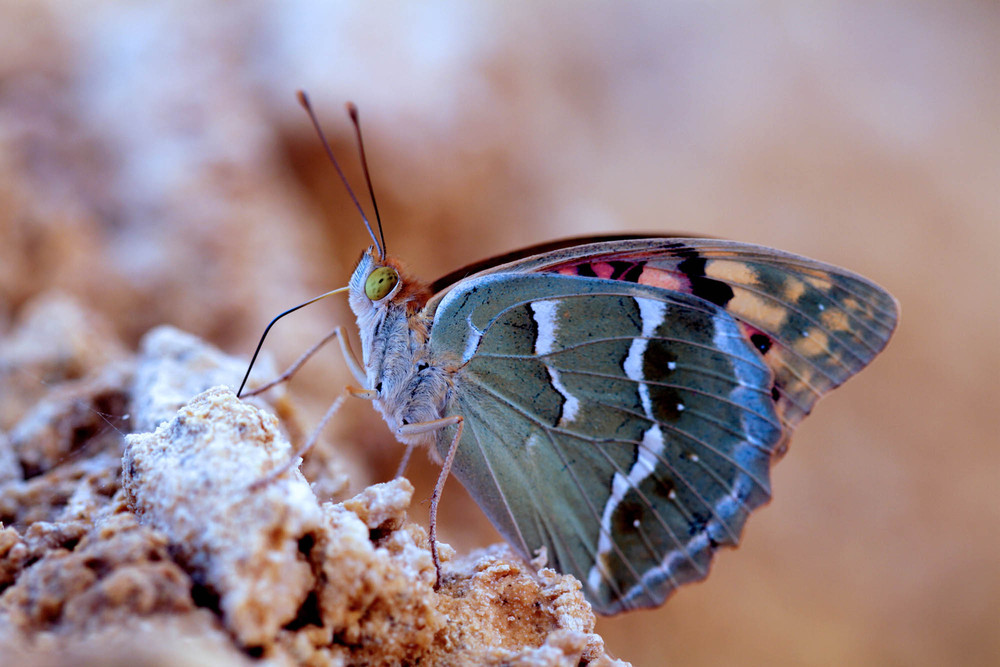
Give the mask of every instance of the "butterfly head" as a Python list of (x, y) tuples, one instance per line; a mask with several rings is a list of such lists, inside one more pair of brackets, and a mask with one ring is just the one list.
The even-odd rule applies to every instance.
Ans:
[(351, 307), (357, 316), (370, 313), (391, 299), (403, 287), (397, 268), (380, 259), (374, 247), (370, 247), (362, 255), (350, 279), (349, 290)]
[(383, 330), (384, 325), (396, 326), (411, 319), (426, 302), (430, 295), (428, 287), (421, 282), (408, 276), (398, 261), (390, 257), (382, 257), (374, 246), (368, 248), (362, 255), (352, 275), (349, 285), (349, 303), (356, 317), (362, 337), (362, 346), (365, 359), (368, 360), (373, 337)]

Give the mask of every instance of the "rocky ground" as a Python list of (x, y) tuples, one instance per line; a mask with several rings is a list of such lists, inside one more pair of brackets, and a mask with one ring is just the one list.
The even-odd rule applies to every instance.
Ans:
[(273, 480), (260, 482), (294, 455), (287, 435), (295, 414), (280, 388), (267, 400), (239, 401), (230, 386), (241, 378), (244, 362), (224, 355), (197, 338), (169, 327), (156, 328), (143, 338), (138, 355), (131, 355), (74, 301), (61, 296), (36, 305), (46, 322), (73, 322), (75, 326), (42, 332), (31, 318), (2, 339), (6, 391), (25, 400), (24, 416), (12, 419), (0, 444), (0, 643), (6, 661), (15, 655), (28, 664), (74, 661), (102, 664), (147, 661), (154, 664), (245, 664), (259, 658), (269, 664), (360, 665), (412, 664), (611, 665), (600, 637), (593, 633), (594, 617), (575, 580), (521, 560), (501, 545), (458, 557), (443, 543), (443, 580), (437, 590), (426, 530), (406, 518), (414, 487), (404, 478), (372, 486), (344, 502), (321, 502), (316, 493), (342, 494), (348, 478), (335, 461), (310, 462), (317, 479), (311, 484), (297, 467)]

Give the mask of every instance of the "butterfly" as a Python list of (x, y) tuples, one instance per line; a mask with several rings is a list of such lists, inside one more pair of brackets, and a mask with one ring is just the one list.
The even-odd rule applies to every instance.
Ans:
[(364, 388), (351, 393), (370, 399), (399, 439), (411, 446), (428, 445), (444, 467), (431, 502), (431, 547), (440, 572), (435, 546), (437, 501), (446, 475), (455, 475), (505, 539), (527, 559), (543, 550), (551, 567), (578, 578), (596, 613), (607, 614), (660, 605), (678, 586), (705, 578), (716, 549), (737, 544), (749, 514), (771, 498), (770, 468), (785, 452), (792, 431), (820, 397), (865, 367), (887, 344), (898, 320), (898, 304), (886, 290), (847, 270), (770, 248), (725, 240), (642, 236), (594, 237), (543, 244), (481, 262), (427, 284), (408, 275), (368, 226), (374, 244), (362, 254), (346, 289), (358, 325), (362, 358), (356, 361), (345, 336), (339, 336), (347, 364)]
[(897, 302), (882, 288), (843, 269), (761, 246), (706, 238), (601, 237), (530, 248), (456, 272), (428, 286), (408, 276), (397, 262), (373, 246), (364, 253), (349, 282), (349, 300), (359, 326), (364, 373), (373, 403), (405, 443), (431, 445), (509, 543), (527, 557), (544, 548), (551, 565), (578, 578), (595, 611), (604, 614), (660, 605), (677, 586), (704, 578), (717, 547), (737, 544), (748, 514), (771, 498), (770, 467), (784, 452), (793, 429), (820, 397), (866, 366), (887, 343), (897, 323)]

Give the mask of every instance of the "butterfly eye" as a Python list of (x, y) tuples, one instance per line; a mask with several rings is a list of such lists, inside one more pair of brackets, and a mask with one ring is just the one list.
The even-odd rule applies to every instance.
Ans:
[(379, 301), (388, 295), (399, 281), (398, 273), (392, 267), (384, 266), (376, 269), (369, 274), (365, 284), (365, 292), (367, 297), (373, 301)]

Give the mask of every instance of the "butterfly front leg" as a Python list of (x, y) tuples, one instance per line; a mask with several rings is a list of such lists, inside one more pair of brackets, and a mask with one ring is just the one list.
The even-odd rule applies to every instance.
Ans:
[[(333, 331), (309, 349), (285, 371), (275, 379), (251, 391), (245, 392), (243, 396), (248, 397), (258, 395), (279, 384), (288, 381), (317, 351), (334, 338), (338, 339), (341, 352), (346, 364), (358, 382), (364, 384), (367, 380), (350, 346), (344, 327), (338, 325)], [(253, 482), (250, 486), (251, 490), (259, 489), (276, 479), (296, 465), (297, 461), (312, 449), (322, 431), (342, 405), (348, 394), (365, 398), (373, 398), (376, 393), (347, 386), (342, 394), (335, 400), (305, 441), (285, 463), (264, 477)]]
[(349, 393), (349, 388), (335, 400), (305, 441), (286, 462), (263, 477), (253, 482), (250, 486), (251, 491), (260, 489), (276, 479), (295, 466), (300, 459), (315, 445), (321, 432), (339, 409)]
[(332, 339), (337, 338), (344, 361), (357, 381), (363, 385), (366, 381), (366, 377), (361, 365), (354, 354), (343, 326), (337, 326), (332, 332), (311, 347), (280, 375), (271, 381), (252, 390), (241, 393), (245, 397), (250, 397), (258, 395), (277, 385), (287, 381), (317, 352)]

